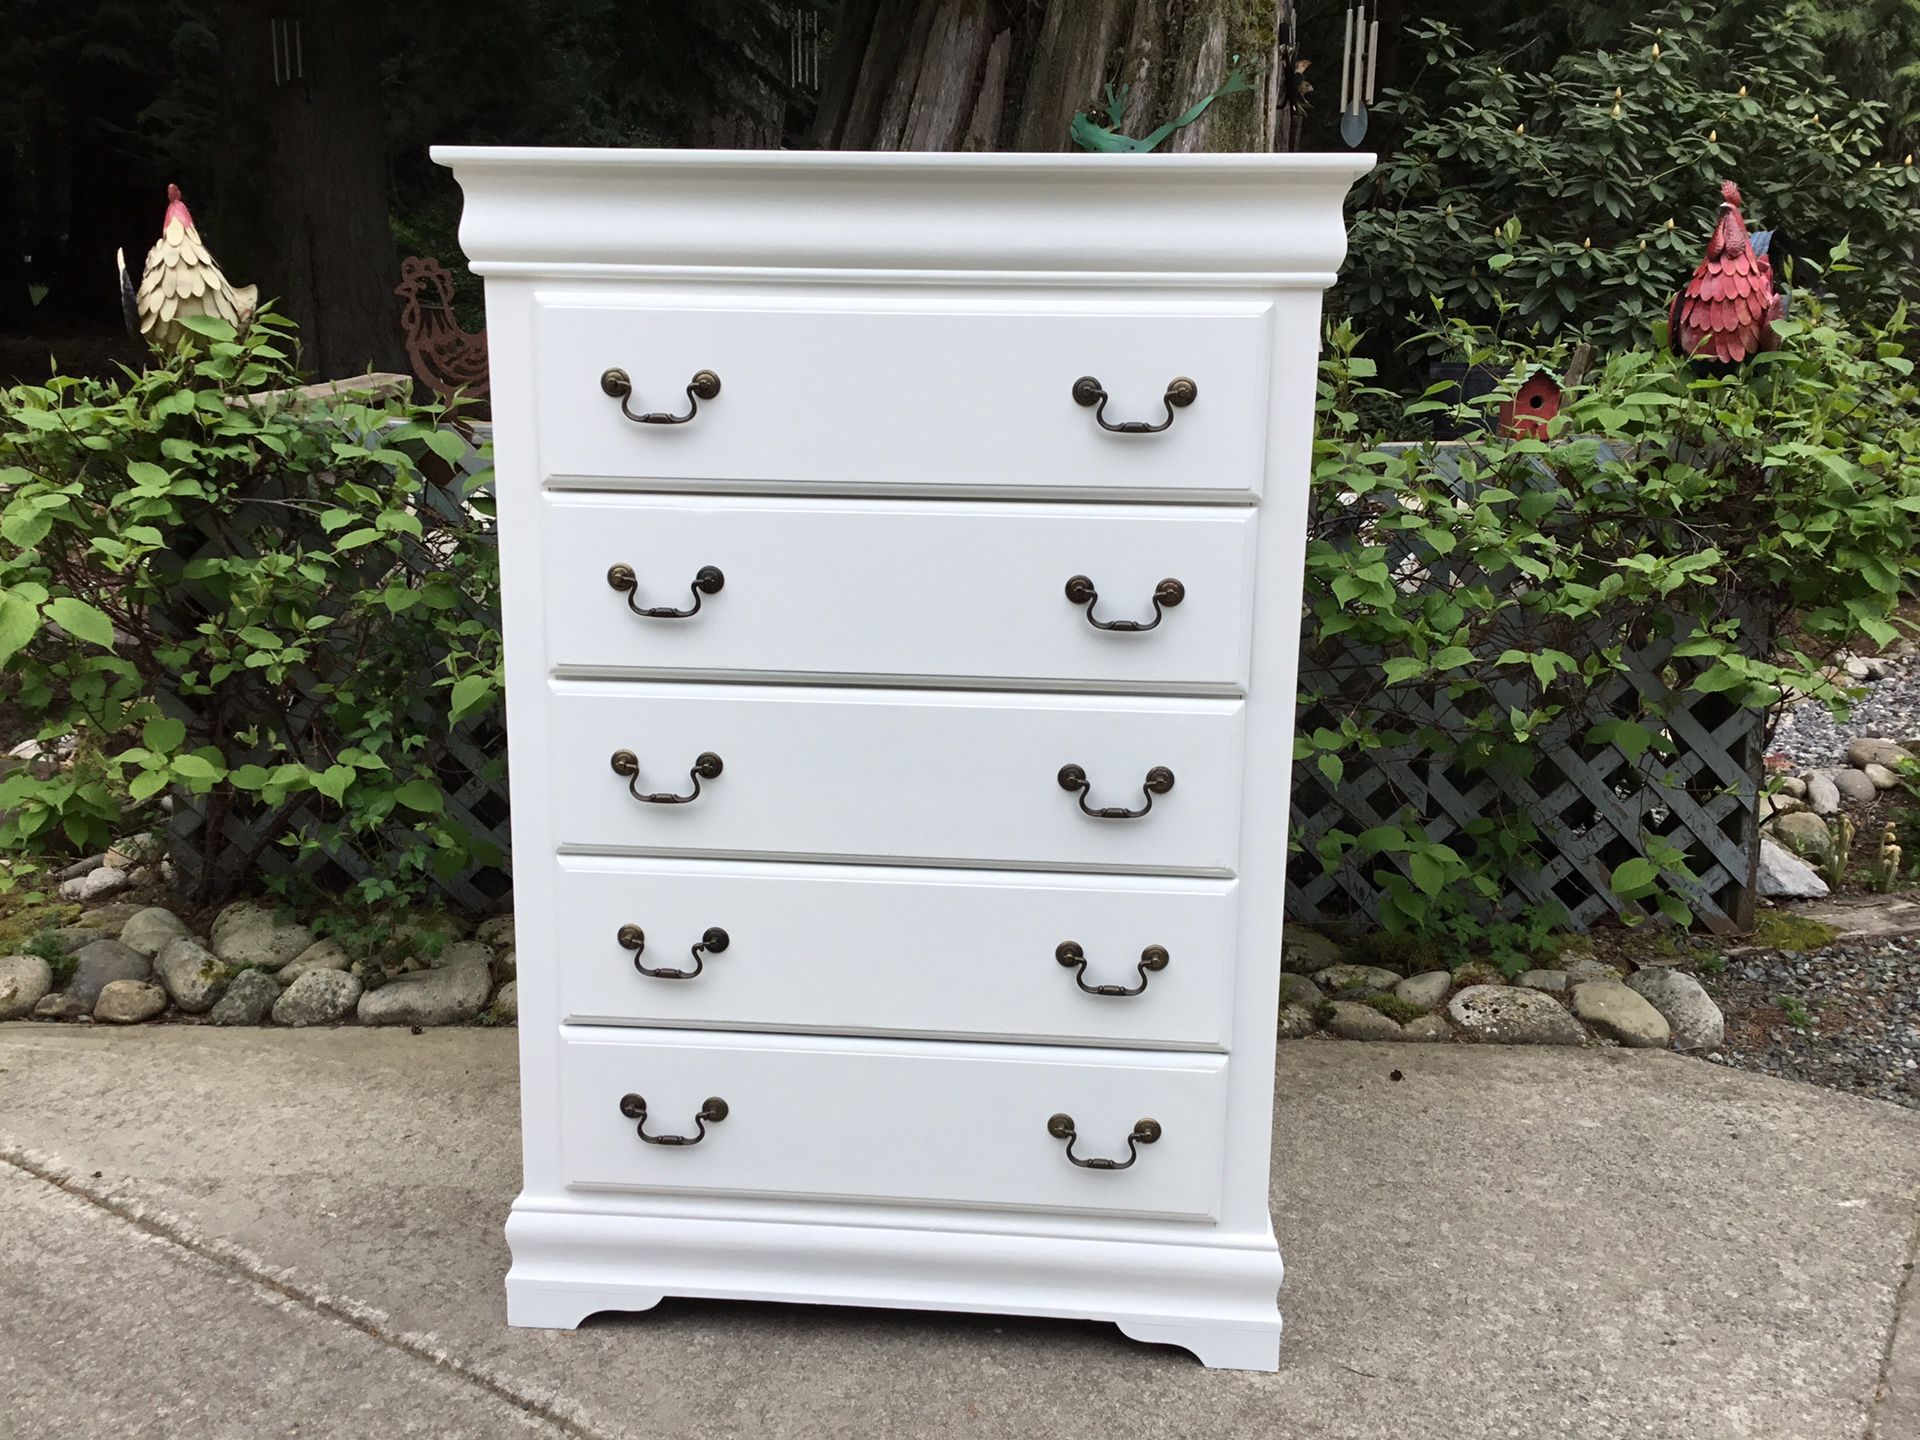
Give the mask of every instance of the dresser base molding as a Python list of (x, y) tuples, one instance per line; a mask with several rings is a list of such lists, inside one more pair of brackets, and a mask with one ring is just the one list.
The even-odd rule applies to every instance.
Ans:
[(1227, 1244), (1157, 1243), (889, 1228), (580, 1213), (516, 1208), (506, 1226), (514, 1263), (507, 1278), (509, 1324), (570, 1330), (598, 1311), (645, 1311), (667, 1296), (1026, 1315), (1110, 1321), (1134, 1340), (1184, 1347), (1210, 1368), (1275, 1371), (1282, 1325), (1275, 1299), (1284, 1269), (1273, 1239)]

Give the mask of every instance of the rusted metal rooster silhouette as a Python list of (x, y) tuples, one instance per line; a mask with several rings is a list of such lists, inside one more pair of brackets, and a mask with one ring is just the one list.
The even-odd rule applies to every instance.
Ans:
[(487, 395), (489, 387), (487, 332), (471, 333), (460, 329), (454, 316), (452, 279), (446, 269), (430, 257), (407, 257), (402, 264), (402, 281), (394, 292), (404, 300), (401, 319), (405, 345), (415, 376), (449, 401), (458, 397), (479, 398)]
[(1757, 353), (1778, 348), (1780, 342), (1771, 322), (1785, 314), (1783, 299), (1776, 290), (1769, 255), (1757, 253), (1741, 213), (1741, 194), (1732, 180), (1722, 183), (1721, 215), (1701, 262), (1682, 291), (1676, 294), (1670, 306), (1670, 342), (1677, 353), (1706, 362), (1737, 363)]

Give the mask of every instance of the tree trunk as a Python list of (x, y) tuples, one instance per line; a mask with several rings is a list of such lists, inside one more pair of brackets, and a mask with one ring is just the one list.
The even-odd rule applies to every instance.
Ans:
[(1080, 111), (1105, 124), (1104, 84), (1127, 84), (1122, 133), (1140, 138), (1216, 89), (1238, 65), (1254, 90), (1223, 98), (1159, 147), (1171, 151), (1268, 151), (1274, 147), (1275, 68), (1279, 39), (1278, 10), (1272, 0), (846, 0), (839, 17), (813, 137), (822, 147), (846, 149), (998, 149), (1059, 151), (1071, 148), (1070, 123)]
[(221, 186), (221, 213), (201, 220), (201, 228), (232, 284), (258, 283), (261, 296), (299, 324), (303, 366), (324, 380), (374, 370), (407, 370), (398, 326), (397, 257), (388, 217), (388, 173), (384, 113), (380, 84), (380, 7), (368, 0), (226, 0), (221, 17), (227, 170)]

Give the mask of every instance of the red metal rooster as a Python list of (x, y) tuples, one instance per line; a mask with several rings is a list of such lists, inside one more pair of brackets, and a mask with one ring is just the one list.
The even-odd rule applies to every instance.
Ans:
[(1775, 289), (1770, 258), (1756, 253), (1741, 213), (1741, 197), (1737, 185), (1730, 180), (1722, 183), (1721, 216), (1707, 247), (1706, 256), (1670, 306), (1670, 342), (1677, 353), (1702, 360), (1735, 363), (1757, 353), (1776, 349), (1780, 343), (1771, 323), (1785, 312), (1782, 301)]
[(486, 331), (475, 334), (461, 330), (454, 317), (452, 280), (445, 268), (430, 258), (408, 257), (403, 261), (402, 282), (394, 292), (405, 300), (401, 320), (407, 351), (417, 377), (449, 401), (460, 396), (483, 398), (490, 388)]

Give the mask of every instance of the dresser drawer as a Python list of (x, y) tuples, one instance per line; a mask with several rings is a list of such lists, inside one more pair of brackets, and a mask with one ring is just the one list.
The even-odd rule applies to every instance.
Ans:
[[(1026, 1047), (732, 1036), (663, 1031), (615, 1033), (566, 1030), (560, 1060), (561, 1163), (569, 1186), (1158, 1216), (1205, 1219), (1217, 1217), (1223, 1156), (1226, 1060), (1219, 1058)], [(1069, 1162), (1067, 1141), (1048, 1131), (1056, 1113), (1072, 1117), (1075, 1157), (1125, 1160), (1137, 1121), (1158, 1121), (1159, 1139), (1136, 1146), (1137, 1162), (1125, 1169), (1087, 1169)], [(627, 1096), (643, 1101), (648, 1135), (704, 1136), (691, 1145), (646, 1144), (636, 1134), (638, 1108)], [(724, 1120), (696, 1121), (710, 1096), (725, 1102)]]
[[(1171, 878), (1109, 882), (1047, 874), (942, 872), (885, 867), (634, 860), (572, 856), (559, 863), (553, 959), (559, 977), (561, 1017), (577, 1023), (649, 1024), (847, 1034), (884, 1034), (1225, 1049), (1234, 979), (1236, 882)], [(1139, 990), (1133, 996), (1088, 993), (1102, 986)]]
[[(1238, 856), (1242, 701), (1135, 697), (554, 681), (551, 714), (553, 836), (562, 847), (1020, 866), (1230, 872)], [(1159, 769), (1171, 772), (1173, 787), (1150, 795), (1144, 782)], [(1084, 772), (1086, 790), (1063, 788), (1061, 771), (1071, 765)], [(1082, 808), (1146, 810), (1134, 818), (1094, 818)], [(718, 759), (697, 782), (691, 772), (702, 755)], [(643, 802), (636, 794), (694, 798), (683, 803)]]
[[(560, 493), (550, 497), (543, 535), (547, 650), (551, 664), (587, 670), (651, 669), (920, 677), (972, 677), (1127, 684), (1244, 686), (1247, 674), (1253, 515), (1249, 508), (1148, 507), (668, 498)], [(719, 571), (720, 587), (709, 595), (694, 588), (697, 573)], [(641, 616), (635, 609), (694, 610), (690, 616)], [(1175, 603), (1155, 606), (1166, 581), (1177, 582)], [(1101, 628), (1153, 623), (1149, 631)], [(1089, 582), (1068, 595), (1074, 576)]]
[[(644, 481), (649, 489), (688, 483), (743, 482), (790, 486), (969, 490), (1011, 487), (1069, 492), (1141, 487), (1168, 492), (1247, 492), (1261, 489), (1270, 401), (1271, 304), (1264, 302), (1141, 302), (1001, 299), (688, 301), (675, 296), (628, 290), (542, 292), (533, 318), (540, 469), (549, 480)], [(1112, 433), (1074, 394), (1081, 377), (1093, 377), (1110, 397), (1103, 414), (1109, 424), (1173, 422), (1158, 433)], [(700, 371), (718, 377), (719, 388), (685, 424), (637, 423), (621, 412), (684, 416), (693, 402), (688, 389)], [(1171, 410), (1164, 398), (1179, 378), (1194, 384), (1193, 403)], [(609, 369), (624, 371), (631, 393), (610, 397), (602, 383)]]

